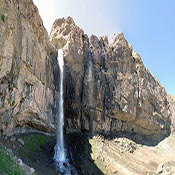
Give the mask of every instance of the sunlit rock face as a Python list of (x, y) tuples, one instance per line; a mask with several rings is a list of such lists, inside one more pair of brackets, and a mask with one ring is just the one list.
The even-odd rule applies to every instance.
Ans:
[[(53, 45), (58, 49), (63, 48), (64, 52), (64, 91), (65, 101), (64, 99), (65, 107), (64, 105), (66, 121), (65, 125), (66, 124), (67, 124), (66, 128), (68, 129), (75, 130), (79, 129), (78, 130), (82, 128), (82, 105), (83, 107), (82, 100), (82, 96), (84, 88), (83, 89), (84, 83), (84, 76), (86, 67), (86, 63), (88, 60), (88, 36), (84, 34), (83, 30), (76, 26), (72, 18), (70, 17), (69, 17), (65, 19), (64, 18), (56, 20), (53, 25), (50, 36), (50, 39)], [(85, 122), (86, 125), (89, 122)]]
[(172, 127), (171, 128), (173, 133), (175, 133), (175, 96), (168, 95), (168, 100), (170, 104), (170, 109), (172, 114), (171, 117), (171, 122), (172, 126), (171, 124)]
[[(128, 44), (123, 34), (121, 33), (115, 35), (111, 44), (109, 44), (106, 36), (99, 38), (93, 35), (89, 39), (87, 35), (76, 25), (71, 17), (65, 18), (57, 19), (53, 25), (50, 37), (52, 44), (58, 49), (63, 48), (64, 52), (65, 66), (64, 89), (65, 89), (65, 107), (66, 129), (69, 130), (83, 130), (109, 132), (124, 131), (132, 133), (138, 133), (148, 135), (159, 134), (163, 135), (169, 133), (170, 129), (170, 118), (172, 114), (165, 89), (161, 85), (157, 79), (151, 75), (149, 71), (145, 68), (139, 55), (133, 51), (132, 46)], [(89, 59), (92, 63), (91, 70), (89, 71)], [(90, 77), (89, 72), (93, 74)]]
[(57, 52), (50, 42), (42, 21), (39, 15), (38, 10), (31, 0), (1, 0), (0, 3), (0, 129), (2, 133), (9, 135), (14, 133), (17, 129), (23, 126), (29, 126), (36, 129), (48, 132), (53, 132), (55, 129), (53, 118), (54, 112), (54, 105), (55, 89), (58, 89), (56, 81), (57, 81), (54, 77), (54, 71), (59, 72), (57, 66), (54, 66), (57, 58)]

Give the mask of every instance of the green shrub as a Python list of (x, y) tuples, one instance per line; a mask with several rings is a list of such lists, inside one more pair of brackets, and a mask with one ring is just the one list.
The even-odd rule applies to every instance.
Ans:
[(37, 135), (30, 137), (31, 136), (26, 137), (25, 140), (25, 149), (32, 152), (36, 152), (37, 151), (37, 147), (41, 147), (40, 148), (42, 147), (45, 142), (46, 144), (46, 142), (48, 139), (48, 137), (43, 135)]
[(24, 139), (25, 145), (21, 147), (18, 151), (18, 153), (20, 156), (20, 157), (25, 159), (29, 161), (33, 161), (33, 157), (32, 159), (31, 154), (33, 152), (37, 152), (38, 150), (42, 148), (42, 147), (49, 139), (49, 137), (47, 136), (38, 134), (37, 136), (37, 134), (35, 135), (30, 136), (26, 136), (22, 139)]
[(4, 23), (5, 21), (5, 15), (2, 14), (1, 17), (1, 19)]

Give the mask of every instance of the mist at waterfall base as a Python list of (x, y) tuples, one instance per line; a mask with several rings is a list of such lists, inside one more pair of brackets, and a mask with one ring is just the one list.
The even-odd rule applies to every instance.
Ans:
[(64, 145), (64, 135), (63, 131), (64, 127), (64, 107), (63, 90), (63, 80), (64, 74), (63, 76), (64, 71), (64, 67), (63, 50), (61, 49), (59, 50), (58, 51), (58, 58), (57, 58), (60, 70), (60, 74), (59, 91), (58, 106), (59, 108), (56, 117), (56, 141), (54, 159), (56, 164), (57, 170), (66, 175), (71, 175), (71, 167), (69, 163)]

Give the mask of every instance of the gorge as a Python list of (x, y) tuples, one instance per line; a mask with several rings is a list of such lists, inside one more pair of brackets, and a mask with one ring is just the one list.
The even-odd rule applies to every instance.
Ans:
[[(175, 102), (174, 97), (171, 97), (160, 83), (149, 71), (144, 65), (142, 60), (125, 38), (123, 33), (115, 34), (111, 43), (109, 43), (107, 36), (99, 37), (93, 35), (89, 38), (82, 29), (77, 26), (71, 17), (56, 19), (53, 25), (49, 36), (39, 15), (38, 9), (34, 4), (32, 0), (0, 0), (0, 131), (2, 139), (10, 138), (14, 136), (18, 139), (19, 135), (23, 133), (31, 134), (36, 132), (40, 132), (45, 134), (56, 135), (56, 138), (49, 140), (46, 145), (42, 142), (38, 149), (42, 152), (42, 148), (50, 149), (49, 156), (53, 156), (53, 149), (56, 139), (55, 153), (54, 157), (60, 170), (65, 168), (66, 161), (69, 166), (74, 166), (78, 174), (144, 174), (148, 173), (153, 174), (163, 174), (167, 166), (171, 168), (173, 173), (175, 172), (173, 159), (174, 153)], [(28, 140), (21, 136), (25, 145)], [(9, 140), (11, 146), (15, 145), (14, 141)], [(70, 170), (69, 174), (75, 174), (75, 170)], [(49, 174), (56, 173), (52, 170), (48, 170)], [(24, 161), (28, 159), (22, 153)], [(143, 156), (144, 161), (140, 159), (139, 154)], [(70, 160), (70, 165), (66, 157), (68, 156)], [(40, 171), (40, 167), (35, 166), (37, 170)], [(54, 163), (49, 158), (50, 164)], [(39, 173), (42, 174), (46, 168)], [(133, 163), (130, 159), (136, 160)], [(65, 144), (64, 141), (64, 132), (65, 134)], [(31, 163), (32, 167), (36, 165)], [(39, 137), (37, 136), (36, 144)]]

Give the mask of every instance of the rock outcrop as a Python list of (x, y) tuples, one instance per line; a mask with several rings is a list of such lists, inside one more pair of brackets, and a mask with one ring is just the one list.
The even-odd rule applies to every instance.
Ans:
[(168, 95), (168, 100), (170, 104), (170, 110), (172, 114), (171, 117), (171, 125), (172, 127), (171, 128), (173, 133), (175, 134), (175, 96)]
[(52, 66), (56, 64), (57, 51), (50, 42), (42, 21), (39, 15), (37, 7), (33, 4), (32, 0), (0, 0), (0, 129), (2, 134), (10, 135), (17, 131), (17, 128), (21, 128), (23, 126), (28, 126), (42, 131), (53, 132), (55, 128), (53, 119), (55, 102), (54, 101), (57, 87), (56, 78), (54, 75), (54, 70), (58, 72), (58, 66)]
[(139, 55), (133, 51), (132, 46), (128, 44), (122, 33), (116, 34), (113, 39), (113, 43), (109, 44), (106, 36), (99, 38), (95, 36), (88, 37), (79, 27), (77, 27), (72, 18), (68, 16), (68, 18), (57, 19), (53, 25), (50, 37), (52, 44), (58, 49), (64, 49), (65, 71), (65, 82), (64, 86), (65, 92), (65, 107), (66, 129), (79, 129), (83, 130), (109, 132), (123, 131), (133, 133), (138, 133), (146, 135), (151, 135), (156, 134), (165, 135), (169, 133), (171, 124), (170, 119), (171, 113), (167, 95), (165, 90), (156, 78), (152, 76), (150, 72), (146, 69)]
[[(86, 67), (87, 63), (88, 59), (88, 36), (84, 34), (83, 30), (76, 26), (72, 18), (68, 17), (67, 19), (58, 19), (54, 22), (50, 36), (50, 39), (53, 45), (58, 49), (60, 49), (64, 47), (64, 72), (65, 70), (64, 76), (65, 74), (64, 81), (64, 85), (65, 101), (64, 99), (65, 107), (64, 105), (67, 128), (72, 129), (74, 130), (82, 128), (82, 120), (81, 122), (82, 116), (82, 106), (83, 108), (82, 102), (83, 98), (82, 96), (84, 88), (84, 80), (83, 82)], [(84, 125), (90, 123), (85, 121)]]

